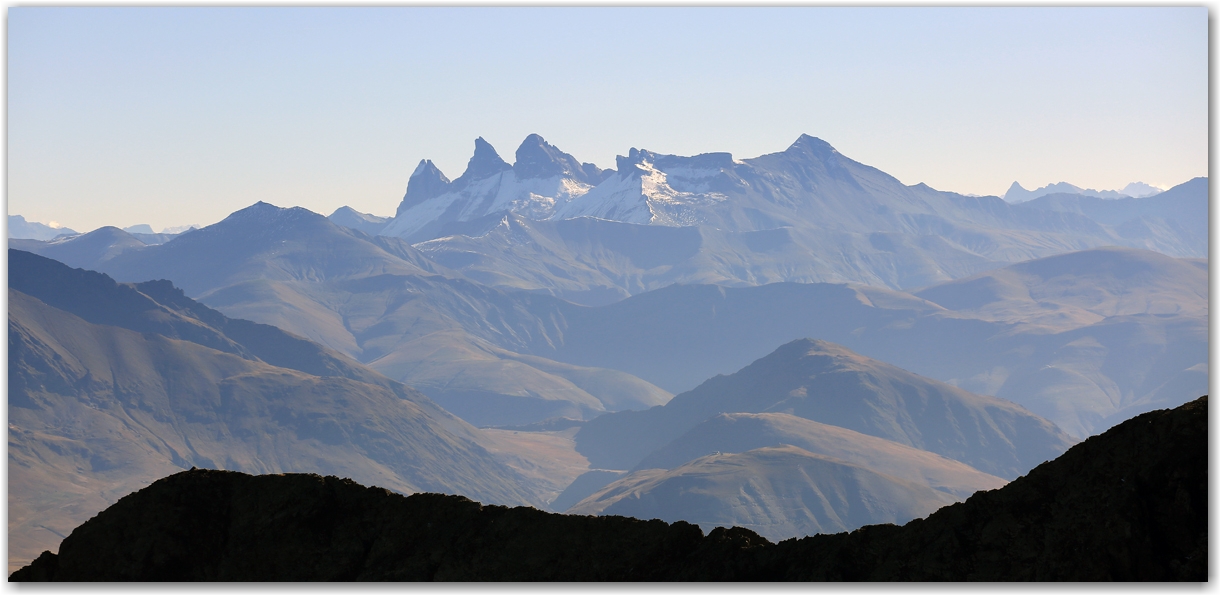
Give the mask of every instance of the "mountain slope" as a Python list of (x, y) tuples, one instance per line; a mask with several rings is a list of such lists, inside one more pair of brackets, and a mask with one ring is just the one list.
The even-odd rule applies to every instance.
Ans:
[(326, 218), (338, 225), (355, 229), (370, 235), (377, 235), (383, 229), (390, 218), (377, 216), (356, 211), (349, 207), (345, 206), (339, 208)]
[(1190, 180), (1161, 193), (1143, 198), (1107, 199), (1076, 194), (1049, 194), (1021, 204), (1019, 207), (1058, 213), (1082, 215), (1114, 229), (1122, 245), (1158, 251), (1176, 257), (1206, 257), (1208, 244), (1209, 181), (1202, 177)]
[(220, 223), (194, 230), (162, 245), (122, 254), (95, 268), (123, 281), (143, 281), (151, 279), (169, 279), (191, 296), (198, 296), (213, 289), (252, 279), (320, 281), (385, 274), (435, 274), (435, 268), (408, 245), (391, 238), (373, 238), (361, 232), (335, 225), (324, 217), (301, 208), (283, 209), (261, 202), (234, 213)]
[(129, 250), (139, 250), (145, 248), (146, 244), (131, 234), (116, 227), (106, 226), (87, 233), (45, 241), (9, 239), (9, 247), (34, 253), (57, 260), (74, 267), (96, 270), (105, 263)]
[(837, 533), (876, 523), (902, 523), (926, 515), (943, 506), (959, 500), (952, 495), (837, 459), (812, 453), (793, 446), (764, 447), (738, 454), (707, 455), (670, 470), (653, 469), (635, 472), (615, 482), (569, 509), (568, 514), (629, 516), (642, 519), (657, 518), (670, 522), (681, 520), (700, 525), (706, 532), (715, 527), (744, 527), (774, 541), (818, 533)]
[(789, 414), (777, 413), (724, 413), (709, 419), (647, 456), (634, 469), (673, 469), (710, 453), (740, 453), (766, 447), (794, 446), (814, 454), (827, 457), (964, 498), (980, 490), (999, 488), (1007, 482), (999, 478), (983, 473), (964, 464), (932, 453), (839, 427), (823, 424)]
[(636, 224), (585, 217), (563, 220), (535, 221), (511, 214), (501, 216), (496, 223), (462, 231), (414, 245), (431, 259), (475, 281), (500, 289), (522, 289), (551, 295), (585, 305), (606, 305), (632, 295), (678, 283), (752, 286), (778, 282), (853, 282), (892, 288), (914, 288), (969, 275), (1001, 264), (952, 244), (936, 234), (856, 233), (787, 227), (754, 231), (735, 232), (706, 227), (676, 227)]
[[(804, 237), (790, 229), (738, 234), (749, 250), (710, 248), (719, 232), (581, 220), (514, 226), (533, 245), (489, 242), (505, 255), (466, 267), (453, 251), (438, 264), (400, 240), (345, 231), (319, 216), (263, 205), (264, 243), (253, 242), (246, 253), (218, 262), (218, 275), (198, 275), (202, 261), (234, 249), (250, 226), (239, 217), (110, 259), (99, 268), (125, 281), (191, 277), (203, 301), (231, 316), (273, 324), (337, 350), (399, 380), (478, 412), (490, 398), (501, 411), (517, 410), (525, 397), (537, 416), (610, 410), (602, 394), (568, 377), (504, 355), (496, 349), (586, 368), (614, 369), (660, 388), (627, 408), (648, 407), (711, 376), (735, 371), (785, 342), (808, 336), (840, 343), (860, 353), (963, 388), (1016, 401), (1081, 438), (1140, 411), (1175, 405), (1172, 395), (1206, 391), (1206, 317), (1197, 315), (1207, 290), (1201, 274), (1176, 275), (1169, 286), (1165, 275), (1120, 276), (1120, 272), (1150, 257), (1132, 250), (1060, 259), (1056, 293), (1042, 293), (1038, 299), (1058, 303), (1048, 310), (1031, 298), (1016, 300), (1012, 316), (1038, 315), (1037, 325), (1018, 323), (999, 310), (950, 309), (902, 292), (853, 285), (774, 283), (755, 287), (669, 286), (596, 308), (580, 308), (547, 296), (501, 291), (457, 278), (449, 265), (491, 284), (557, 293), (598, 303), (689, 275), (714, 283), (762, 282), (778, 274), (797, 274)], [(1127, 296), (1120, 310), (1103, 310), (1080, 301), (1095, 285), (1104, 293)], [(918, 254), (897, 241), (903, 234), (870, 234), (868, 244), (893, 248), (889, 255)], [(1161, 306), (1182, 290), (1183, 309), (1175, 314)], [(881, 262), (862, 252), (863, 261), (849, 268), (866, 271)], [(755, 255), (770, 246), (786, 256), (760, 261)], [(477, 423), (520, 424), (529, 419), (483, 419)], [(351, 247), (329, 253), (325, 236)], [(1094, 269), (1089, 259), (1101, 256), (1116, 264)], [(916, 269), (911, 279), (928, 277), (935, 268)], [(807, 249), (832, 259), (835, 249)], [(190, 251), (174, 247), (195, 236)], [(570, 269), (563, 264), (572, 258), (584, 264)], [(569, 269), (569, 281), (551, 283)], [(1074, 276), (1088, 283), (1062, 285)], [(615, 392), (630, 391), (630, 379)], [(724, 276), (699, 277), (719, 270)]]
[(587, 417), (609, 409), (649, 407), (669, 399), (670, 393), (623, 373), (594, 366), (576, 366), (503, 350), (551, 333), (537, 330), (544, 324), (512, 298), (465, 281), (399, 239), (365, 234), (336, 225), (326, 218), (300, 208), (282, 209), (259, 202), (216, 224), (190, 232), (170, 242), (100, 264), (99, 269), (123, 281), (138, 282), (159, 278), (170, 279), (200, 300), (232, 316), (274, 325), (346, 354), (392, 378), (421, 389), (470, 421), (482, 425), (522, 424), (558, 415)]
[(917, 296), (955, 311), (990, 320), (1073, 328), (1095, 323), (1108, 317), (1145, 314), (1162, 315), (1168, 314), (1206, 317), (1208, 310), (1208, 272), (1188, 262), (1153, 252), (1115, 247), (1107, 247), (1038, 259), (944, 283), (913, 293)]
[(836, 344), (810, 340), (800, 340), (789, 343), (732, 375), (714, 377), (692, 390), (676, 396), (665, 405), (640, 412), (624, 412), (600, 416), (586, 424), (576, 436), (578, 449), (594, 467), (626, 469), (634, 467), (651, 452), (719, 413), (786, 413), (933, 452), (1003, 478), (1013, 478), (1066, 450), (1074, 441), (1047, 420), (1038, 417), (1010, 402), (971, 393), (856, 354)]
[[(1179, 405), (1180, 395), (1207, 391), (1207, 352), (1206, 280), (1198, 261), (1165, 262), (1165, 274), (1124, 274), (1160, 262), (1158, 255), (1128, 250), (1104, 250), (1045, 261), (1055, 267), (1015, 274), (1014, 297), (991, 297), (988, 287), (962, 292), (960, 298), (977, 294), (978, 305), (945, 301), (953, 310), (909, 294), (851, 285), (777, 283), (758, 287), (670, 286), (597, 308), (556, 308), (562, 317), (562, 340), (528, 347), (530, 353), (579, 365), (595, 365), (622, 370), (675, 393), (691, 389), (705, 378), (738, 370), (782, 344), (806, 336), (839, 343), (857, 352), (968, 390), (1014, 401), (1078, 437), (1088, 436), (1142, 411)], [(1018, 318), (1037, 312), (1036, 324), (1023, 324)], [(1048, 309), (1024, 296), (1033, 290)], [(921, 290), (920, 295), (938, 295), (936, 287)], [(982, 307), (998, 299), (993, 310)]]
[[(123, 495), (170, 471), (196, 466), (271, 472), (330, 469), (403, 491), (424, 490), (483, 494), (490, 502), (523, 503), (535, 501), (525, 481), (488, 452), (478, 431), (447, 413), (419, 393), (277, 329), (229, 319), (191, 302), (165, 282), (122, 286), (97, 273), (70, 269), (54, 261), (13, 251), (15, 280), (62, 304), (104, 324), (86, 320), (11, 287), (9, 291), (10, 562), (54, 545), (73, 526)], [(161, 294), (175, 299), (164, 305), (153, 298)], [(191, 312), (219, 323), (212, 327)], [(270, 365), (257, 354), (287, 367)]]

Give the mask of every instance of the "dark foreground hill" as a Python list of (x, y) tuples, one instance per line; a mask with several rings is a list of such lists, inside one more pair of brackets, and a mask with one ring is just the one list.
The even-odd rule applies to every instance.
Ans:
[(716, 529), (705, 537), (695, 525), (614, 517), (563, 516), (521, 507), (484, 506), (463, 497), (421, 494), (406, 497), (342, 479), (312, 475), (251, 476), (235, 472), (195, 470), (175, 474), (123, 499), (81, 526), (63, 541), (58, 555), (47, 552), (9, 577), (11, 581), (276, 580), (901, 580), (1203, 581), (1207, 579), (1207, 398), (1203, 397), (1176, 409), (1146, 413), (1091, 438), (1000, 489), (978, 494), (904, 526), (872, 525), (850, 533), (814, 536), (773, 545), (746, 529)]

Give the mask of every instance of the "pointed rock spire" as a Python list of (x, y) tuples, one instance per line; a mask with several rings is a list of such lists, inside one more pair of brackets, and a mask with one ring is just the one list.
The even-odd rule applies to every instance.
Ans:
[(637, 166), (647, 161), (651, 163), (656, 161), (657, 155), (647, 150), (643, 150), (632, 147), (629, 151), (627, 156), (616, 156), (616, 164), (617, 170), (621, 175), (628, 176), (639, 176), (644, 170)]
[(516, 160), (513, 169), (518, 179), (545, 178), (560, 176), (571, 178), (590, 184), (597, 184), (600, 180), (590, 178), (580, 162), (571, 155), (563, 152), (548, 143), (539, 134), (529, 134), (516, 152)]
[(803, 153), (821, 157), (837, 153), (833, 146), (821, 139), (803, 133), (785, 152), (790, 154), (797, 153)]
[(1016, 181), (1014, 181), (1003, 197), (1004, 200), (1011, 203), (1023, 202), (1031, 199), (1033, 193), (1022, 186)]
[(481, 137), (475, 139), (475, 150), (464, 173), (453, 182), (455, 186), (460, 187), (470, 182), (485, 179), (512, 168), (509, 164), (502, 159), (491, 145)]
[(445, 192), (452, 182), (429, 160), (424, 159), (419, 164), (410, 177), (405, 195), (396, 212), (396, 216), (406, 210), (428, 199), (439, 195)]

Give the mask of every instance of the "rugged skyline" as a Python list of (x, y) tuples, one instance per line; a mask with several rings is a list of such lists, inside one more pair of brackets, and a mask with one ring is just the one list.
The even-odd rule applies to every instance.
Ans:
[(825, 139), (858, 160), (891, 173), (904, 183), (963, 193), (1001, 195), (1015, 181), (1030, 189), (1061, 182), (1113, 191), (1135, 181), (1167, 187), (1207, 173), (1207, 11), (1206, 7), (968, 8), (659, 8), (655, 7), (581, 8), (159, 8), (17, 7), (9, 10), (8, 196), (10, 213), (86, 231), (103, 225), (164, 227), (212, 223), (256, 200), (328, 213), (344, 205), (381, 216), (392, 215), (415, 163), (427, 158), (450, 177), (459, 174), (469, 156), (469, 140), (481, 136), (506, 154), (531, 132), (541, 134), (579, 159), (607, 169), (632, 147), (674, 155), (724, 150), (744, 159), (778, 150), (803, 131)]

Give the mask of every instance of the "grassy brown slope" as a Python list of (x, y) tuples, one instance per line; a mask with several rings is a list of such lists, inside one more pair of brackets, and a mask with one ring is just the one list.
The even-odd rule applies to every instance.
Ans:
[(403, 491), (487, 492), (480, 498), (507, 503), (534, 502), (520, 478), (484, 449), (478, 431), (445, 413), (421, 395), (411, 400), (391, 388), (339, 376), (316, 376), (221, 352), (191, 342), (90, 323), (12, 289), (9, 293), (9, 365), (10, 555), (23, 562), (42, 549), (53, 547), (70, 529), (122, 496), (174, 470), (194, 466), (239, 469), (258, 473), (315, 470), (344, 474)]
[(672, 469), (701, 456), (714, 452), (740, 453), (759, 448), (788, 445), (920, 484), (964, 498), (980, 490), (996, 489), (1006, 484), (1004, 480), (942, 456), (843, 428), (824, 424), (782, 413), (738, 414), (717, 415), (645, 458), (634, 470), (658, 468)]
[(708, 454), (671, 470), (652, 469), (631, 473), (567, 510), (572, 514), (618, 515), (695, 523), (710, 531), (714, 526), (747, 528), (769, 539), (776, 540), (819, 533), (839, 532), (879, 523), (902, 523), (924, 516), (959, 499), (952, 495), (922, 484), (798, 448), (788, 445), (755, 449), (739, 454)]
[(980, 471), (1010, 479), (1062, 453), (1074, 442), (1055, 425), (1008, 401), (976, 394), (907, 371), (829, 342), (803, 339), (786, 344), (730, 376), (715, 376), (692, 390), (674, 397), (667, 404), (644, 411), (613, 413), (592, 420), (576, 435), (577, 447), (593, 466), (612, 469), (632, 469), (647, 455), (719, 413), (785, 413), (926, 450), (967, 464)]

